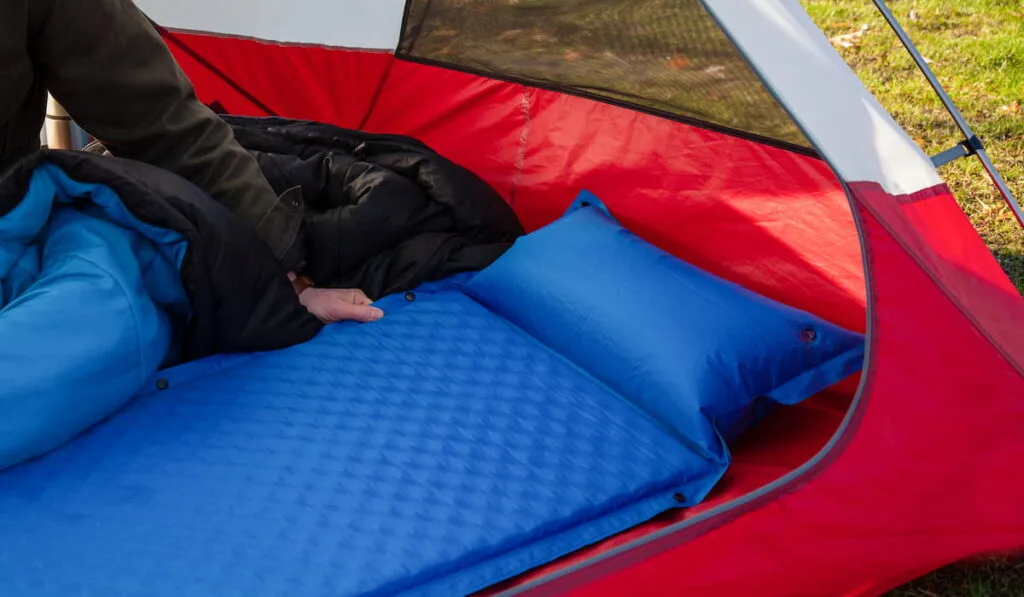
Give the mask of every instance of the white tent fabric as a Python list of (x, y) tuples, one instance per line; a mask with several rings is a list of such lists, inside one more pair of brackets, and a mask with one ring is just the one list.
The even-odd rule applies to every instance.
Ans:
[[(796, 0), (707, 0), (703, 3), (812, 142), (845, 182), (876, 182), (891, 194), (909, 194), (942, 183), (930, 159), (908, 136), (856, 77)], [(274, 0), (135, 0), (152, 19), (167, 28), (250, 38), (282, 43), (393, 51), (398, 44), (405, 5), (404, 0), (294, 0), (288, 4)]]
[(364, 49), (394, 50), (398, 43), (405, 6), (405, 0), (293, 0), (286, 2), (279, 0), (136, 0), (136, 4), (154, 21), (168, 28), (253, 38), (270, 41)]
[(802, 128), (808, 138), (846, 181), (872, 181), (880, 183), (891, 195), (907, 194), (940, 184), (941, 180), (930, 159), (910, 138), (871, 94), (832, 47), (827, 39), (796, 0), (706, 0), (705, 4), (778, 99)]

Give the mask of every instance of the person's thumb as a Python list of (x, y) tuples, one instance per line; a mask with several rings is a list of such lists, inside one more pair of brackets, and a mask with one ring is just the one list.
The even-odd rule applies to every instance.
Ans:
[(310, 288), (302, 292), (299, 296), (300, 303), (324, 323), (330, 323), (348, 320), (353, 320), (365, 323), (378, 320), (383, 316), (383, 311), (368, 304), (356, 304), (351, 301), (345, 290), (329, 290)]
[(342, 303), (335, 306), (341, 316), (336, 319), (340, 320), (353, 320), (364, 323), (379, 320), (383, 315), (383, 311), (379, 308), (368, 305), (359, 305), (348, 303)]

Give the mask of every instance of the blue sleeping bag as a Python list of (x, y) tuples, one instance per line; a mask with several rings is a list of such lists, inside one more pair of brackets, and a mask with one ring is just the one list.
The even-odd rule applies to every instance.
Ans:
[(278, 349), (311, 339), (322, 326), (299, 303), (284, 272), (256, 233), (198, 188), (175, 175), (141, 163), (73, 152), (39, 152), (19, 162), (0, 181), (0, 350), (0, 470), (47, 453), (114, 413), (131, 399), (158, 368), (226, 352)]
[(75, 182), (56, 166), (45, 164), (34, 171), (26, 197), (0, 221), (0, 339), (0, 380), (0, 469), (50, 451), (116, 410), (132, 397), (161, 365), (172, 364), (174, 332), (189, 317), (189, 304), (178, 273), (187, 247), (181, 235), (142, 224), (129, 214), (109, 188)]

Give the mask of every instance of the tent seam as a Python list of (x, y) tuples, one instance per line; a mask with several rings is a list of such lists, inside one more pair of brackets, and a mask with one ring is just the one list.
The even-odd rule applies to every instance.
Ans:
[(378, 102), (383, 95), (384, 90), (391, 77), (394, 64), (394, 57), (388, 63), (377, 87), (374, 92), (363, 116), (359, 123), (358, 130), (365, 131), (367, 123), (370, 121)]
[(173, 32), (150, 20), (149, 22), (165, 41), (173, 44), (194, 59), (198, 63), (216, 76), (255, 106), (263, 111), (269, 116), (279, 116), (274, 110), (239, 83), (229, 76), (222, 70), (182, 40)]
[(519, 142), (519, 146), (516, 157), (515, 166), (512, 176), (509, 200), (510, 205), (515, 206), (518, 191), (525, 166), (526, 153), (531, 130), (531, 117), (533, 93), (529, 88), (523, 86), (523, 91), (520, 98), (520, 106), (524, 122), (520, 133)]

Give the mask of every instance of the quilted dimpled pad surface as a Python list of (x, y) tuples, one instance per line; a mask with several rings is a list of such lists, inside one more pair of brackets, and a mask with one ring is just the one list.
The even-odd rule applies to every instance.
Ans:
[(167, 373), (165, 389), (140, 397), (122, 412), (56, 452), (0, 475), (0, 596), (219, 597), (243, 596), (338, 597), (361, 595), (462, 595), (490, 585), (638, 523), (677, 504), (672, 497), (693, 481), (717, 473), (626, 401), (463, 294), (442, 285), (419, 293), (411, 303), (398, 296), (384, 300), (387, 317), (371, 325), (332, 325), (310, 343), (280, 352), (198, 362)]

